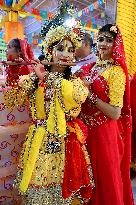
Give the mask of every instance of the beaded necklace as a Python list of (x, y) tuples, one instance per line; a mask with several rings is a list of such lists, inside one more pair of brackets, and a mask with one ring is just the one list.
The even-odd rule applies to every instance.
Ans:
[(97, 59), (96, 63), (91, 70), (90, 74), (88, 75), (90, 76), (86, 76), (86, 80), (87, 80), (92, 83), (97, 79), (100, 74), (101, 74), (106, 70), (110, 68), (113, 64), (114, 63), (113, 59), (105, 60), (103, 60)]

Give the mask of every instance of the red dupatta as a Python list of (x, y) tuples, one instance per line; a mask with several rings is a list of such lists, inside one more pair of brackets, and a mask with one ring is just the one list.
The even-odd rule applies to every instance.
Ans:
[(118, 27), (117, 30), (117, 34), (115, 42), (113, 48), (113, 57), (115, 64), (120, 65), (123, 69), (126, 76), (126, 83), (124, 95), (123, 100), (123, 107), (121, 112), (121, 116), (119, 120), (118, 119), (118, 123), (120, 130), (120, 132), (122, 136), (124, 143), (124, 154), (121, 163), (121, 169), (123, 185), (124, 193), (124, 205), (132, 204), (133, 199), (132, 195), (132, 191), (130, 179), (130, 171), (131, 151), (131, 127), (132, 125), (131, 120), (130, 101), (130, 86), (128, 74), (128, 70), (127, 68), (125, 54), (122, 36), (120, 31)]
[(23, 59), (27, 62), (31, 63), (32, 60), (34, 60), (34, 55), (30, 46), (27, 42), (27, 40), (23, 40), (19, 39), (20, 44), (23, 57)]
[[(7, 81), (10, 86), (13, 82), (13, 84), (17, 82), (19, 78), (19, 76), (23, 75), (27, 75), (27, 74), (31, 73), (32, 69), (33, 70), (31, 66), (29, 65), (10, 65), (9, 67), (9, 64), (6, 68)], [(21, 55), (23, 61), (25, 61), (29, 63), (34, 60), (34, 55), (29, 44), (28, 45), (27, 40), (23, 40), (19, 39), (22, 55), (22, 57)]]
[[(122, 36), (120, 31), (118, 27), (118, 31), (116, 39), (114, 43), (113, 50), (113, 57), (115, 64), (120, 65), (123, 69), (126, 76), (126, 84), (124, 96), (124, 102), (122, 110), (122, 117), (125, 116), (129, 116), (130, 118), (130, 86), (128, 74), (128, 70), (127, 68), (125, 54), (123, 42)], [(129, 123), (131, 126), (131, 122), (129, 119), (128, 121), (130, 121)]]

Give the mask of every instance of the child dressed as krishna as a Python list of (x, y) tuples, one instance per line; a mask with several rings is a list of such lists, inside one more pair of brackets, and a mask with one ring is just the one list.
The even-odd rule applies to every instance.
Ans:
[(24, 197), (24, 204), (31, 205), (54, 205), (73, 204), (76, 198), (81, 203), (85, 203), (91, 198), (94, 185), (91, 168), (91, 166), (85, 146), (87, 134), (87, 129), (83, 122), (76, 118), (80, 112), (81, 104), (85, 101), (88, 94), (88, 90), (80, 78), (74, 78), (71, 73), (70, 65), (74, 61), (75, 51), (80, 45), (77, 24), (72, 27), (67, 26), (65, 23), (65, 17), (72, 18), (71, 9), (67, 4), (63, 4), (60, 9), (60, 11), (42, 32), (44, 39), (43, 49), (46, 63), (49, 65), (43, 74), (39, 72), (44, 68), (41, 64), (37, 63), (34, 69), (36, 73), (21, 77), (19, 84), (21, 91), (22, 99), (28, 97), (32, 114), (33, 122), (26, 137), (23, 150), (20, 159), (19, 169), (17, 174), (16, 183), (18, 189)]

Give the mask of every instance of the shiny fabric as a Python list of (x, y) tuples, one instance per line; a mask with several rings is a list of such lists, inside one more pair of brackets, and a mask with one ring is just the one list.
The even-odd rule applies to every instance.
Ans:
[(125, 55), (123, 41), (121, 33), (118, 27), (118, 31), (116, 39), (114, 44), (113, 51), (113, 56), (114, 62), (120, 65), (123, 69), (126, 76), (126, 84), (125, 91), (123, 99), (123, 107), (121, 112), (121, 116), (119, 120), (118, 119), (118, 124), (121, 135), (123, 137), (124, 145), (124, 152), (123, 157), (121, 162), (122, 180), (123, 181), (124, 203), (126, 205), (130, 204), (130, 205), (134, 203), (132, 198), (132, 190), (130, 180), (130, 171), (131, 151), (131, 139), (132, 121), (130, 109), (130, 86), (128, 74), (128, 70), (127, 68)]
[(28, 130), (30, 119), (29, 112), (26, 106), (21, 106), (12, 110), (7, 108), (4, 103), (4, 96), (5, 88), (4, 91), (1, 88), (0, 95), (0, 204), (2, 205), (7, 203), (8, 204), (13, 204), (9, 201), (12, 201), (14, 196), (13, 182), (14, 182), (15, 177), (17, 169), (18, 162), (19, 160), (20, 154), (25, 137)]
[[(39, 193), (40, 197), (42, 198), (42, 202), (39, 200), (38, 204), (44, 204), (48, 197), (49, 196), (42, 194), (44, 186), (44, 192), (47, 193), (48, 188), (52, 187), (53, 194), (57, 185), (61, 188), (60, 192), (61, 196), (52, 195), (52, 199), (48, 204), (52, 204), (52, 200), (61, 205), (61, 201), (66, 201), (71, 199), (75, 196), (78, 196), (83, 199), (90, 199), (92, 192), (93, 182), (91, 169), (88, 154), (85, 148), (85, 144), (87, 136), (87, 127), (81, 121), (74, 118), (71, 120), (72, 115), (77, 116), (79, 112), (81, 103), (84, 102), (88, 94), (88, 90), (80, 79), (75, 79), (67, 80), (60, 77), (55, 85), (47, 88), (46, 85), (40, 84), (38, 88), (30, 98), (31, 108), (33, 119), (33, 125), (31, 125), (24, 145), (24, 149), (21, 155), (19, 174), (17, 178), (19, 189), (26, 197), (26, 201), (31, 201), (31, 204), (35, 204), (36, 200), (32, 199), (33, 192)], [(52, 149), (51, 149), (51, 145), (58, 145)], [(48, 95), (54, 92), (54, 95)]]
[[(81, 116), (82, 120), (87, 123), (88, 121), (85, 116), (82, 116), (85, 112), (89, 117), (93, 119), (94, 124), (89, 124), (88, 122), (89, 134), (87, 140), (87, 145), (89, 153), (90, 153), (93, 172), (96, 186), (96, 190), (94, 194), (92, 199), (89, 204), (94, 205), (134, 205), (131, 186), (130, 179), (130, 142), (131, 126), (130, 103), (130, 92), (128, 76), (122, 39), (119, 29), (118, 32), (113, 49), (113, 54), (114, 64), (118, 66), (119, 65), (121, 66), (125, 74), (126, 78), (126, 82), (125, 91), (123, 99), (123, 106), (121, 116), (118, 120), (113, 120), (109, 118), (101, 112), (94, 106), (93, 107), (88, 99), (82, 107)], [(103, 76), (99, 75), (97, 79), (92, 83), (91, 89), (99, 98), (105, 102), (109, 103), (110, 101), (108, 93), (109, 93), (109, 88), (107, 83)], [(93, 65), (89, 65), (81, 68), (86, 76), (88, 76), (92, 69)], [(84, 76), (82, 71), (81, 76), (82, 77)]]
[[(77, 138), (77, 133), (75, 132), (70, 131), (68, 137), (68, 139), (66, 139), (66, 151), (65, 164), (64, 177), (62, 187), (62, 193), (64, 198), (67, 198), (71, 196), (71, 194), (77, 192), (77, 195), (80, 195), (84, 200), (84, 198), (88, 199), (91, 198), (92, 194), (92, 188), (94, 188), (93, 176), (92, 175), (91, 165), (87, 160), (88, 154), (84, 146), (86, 145), (82, 145)], [(87, 128), (81, 120), (75, 119), (67, 122), (68, 127), (75, 127), (75, 124), (78, 124), (80, 128), (84, 134), (85, 139), (86, 138), (88, 134), (88, 130)], [(89, 176), (88, 174), (89, 171)]]

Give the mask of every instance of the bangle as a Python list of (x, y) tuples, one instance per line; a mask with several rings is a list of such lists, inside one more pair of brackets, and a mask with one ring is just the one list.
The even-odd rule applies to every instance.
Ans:
[(47, 71), (43, 78), (43, 82), (44, 80), (46, 82), (49, 76), (49, 73)]
[(95, 93), (91, 93), (89, 97), (89, 99), (93, 105), (96, 105), (97, 103), (98, 97)]

